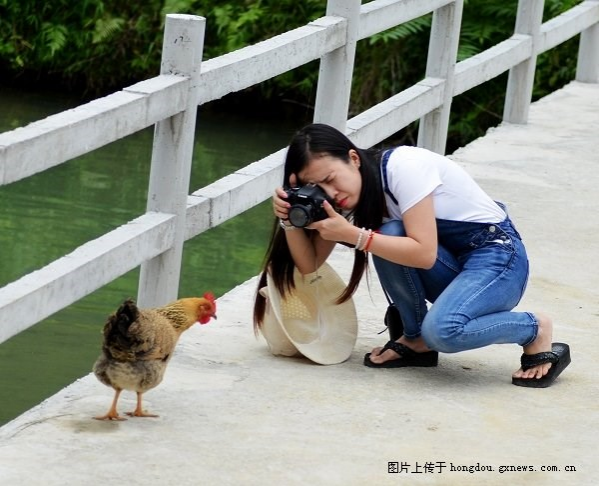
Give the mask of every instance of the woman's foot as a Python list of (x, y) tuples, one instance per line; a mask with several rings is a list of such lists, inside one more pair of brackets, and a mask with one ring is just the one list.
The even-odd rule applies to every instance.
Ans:
[[(402, 358), (398, 353), (391, 349), (387, 349), (381, 353), (382, 347), (375, 347), (369, 356), (372, 363), (377, 364), (381, 364), (391, 360), (396, 360)], [(415, 339), (409, 340), (402, 335), (396, 342), (404, 345), (416, 353), (422, 353), (430, 351), (432, 350), (427, 347), (422, 337), (419, 337)]]
[[(530, 344), (523, 347), (523, 352), (530, 355), (543, 352), (552, 351), (552, 321), (546, 314), (536, 313), (535, 315), (538, 325), (538, 331), (536, 339)], [(551, 363), (546, 363), (531, 368), (525, 371), (521, 368), (516, 371), (512, 376), (516, 378), (532, 379), (533, 378), (539, 379), (547, 374), (552, 365)]]

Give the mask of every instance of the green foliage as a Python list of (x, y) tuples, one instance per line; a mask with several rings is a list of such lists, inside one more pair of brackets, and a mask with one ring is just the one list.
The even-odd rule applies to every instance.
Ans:
[[(58, 83), (84, 89), (95, 95), (115, 90), (134, 82), (154, 76), (159, 72), (164, 19), (167, 13), (187, 13), (207, 17), (204, 58), (208, 59), (280, 34), (324, 15), (327, 0), (305, 0), (301, 2), (270, 0), (223, 1), (219, 0), (148, 0), (141, 9), (136, 3), (113, 0), (83, 0), (72, 2), (57, 0), (41, 4), (36, 0), (0, 0), (0, 73), (14, 77), (37, 79), (42, 76), (55, 78)], [(264, 86), (265, 94), (273, 93), (275, 84), (284, 91), (306, 90), (305, 77), (316, 79), (300, 68), (295, 75), (285, 76)]]
[(92, 38), (92, 43), (97, 44), (109, 41), (111, 37), (118, 35), (118, 33), (124, 29), (126, 22), (124, 18), (107, 18), (99, 18), (95, 23)]
[(426, 63), (426, 50), (428, 46), (428, 37), (432, 19), (432, 15), (427, 15), (422, 17), (379, 33), (358, 44), (355, 67), (355, 75), (352, 85), (352, 113), (356, 114), (412, 85), (423, 77)]
[(157, 36), (161, 36), (159, 15), (161, 4), (160, 0), (150, 0), (142, 10), (136, 6), (114, 0), (86, 0), (73, 3), (63, 0), (41, 3), (34, 0), (0, 0), (0, 71), (25, 79), (29, 78), (48, 77), (65, 86), (73, 86), (95, 93), (111, 90), (130, 82), (148, 77), (150, 71), (156, 74), (160, 61), (159, 52), (155, 49)]
[(41, 33), (42, 39), (46, 49), (44, 53), (44, 60), (51, 59), (59, 51), (65, 47), (67, 38), (67, 28), (63, 25), (45, 22), (42, 24)]
[[(0, 0), (0, 75), (23, 79), (51, 78), (64, 87), (71, 86), (94, 95), (103, 94), (156, 75), (159, 70), (164, 21), (166, 13), (186, 13), (204, 16), (207, 20), (203, 59), (212, 58), (272, 37), (303, 25), (325, 14), (327, 0), (148, 0), (143, 7), (118, 0), (58, 0), (42, 3), (35, 0)], [(378, 34), (358, 43), (350, 113), (355, 114), (401, 91), (424, 77), (432, 15), (427, 15)], [(518, 0), (465, 0), (458, 59), (464, 60), (510, 37), (514, 29)], [(505, 80), (504, 76), (457, 98), (453, 103), (451, 137), (455, 146), (464, 143), (501, 119)], [(312, 106), (318, 73), (317, 63), (311, 63), (247, 91), (259, 91), (263, 100), (279, 103), (286, 101), (305, 106)], [(542, 96), (573, 79), (577, 42), (573, 40), (538, 57), (534, 97)], [(582, 0), (545, 0), (544, 22), (577, 4)]]
[(247, 45), (246, 39), (256, 34), (256, 28), (260, 25), (259, 21), (264, 15), (265, 10), (259, 2), (248, 6), (247, 10), (240, 11), (231, 4), (215, 7), (213, 12), (218, 34), (225, 39), (225, 50), (232, 51), (239, 49)]
[(368, 39), (368, 44), (371, 46), (376, 45), (381, 43), (386, 44), (390, 42), (405, 39), (413, 35), (421, 34), (429, 29), (431, 25), (432, 15), (428, 15), (421, 17), (374, 35)]

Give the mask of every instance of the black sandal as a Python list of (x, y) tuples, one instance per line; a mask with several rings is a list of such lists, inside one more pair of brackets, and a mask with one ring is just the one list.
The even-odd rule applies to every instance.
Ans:
[(369, 367), (378, 368), (422, 367), (433, 367), (438, 365), (438, 351), (431, 351), (420, 353), (416, 352), (404, 345), (390, 340), (382, 349), (379, 354), (383, 353), (385, 350), (390, 349), (400, 355), (397, 359), (389, 360), (380, 364), (373, 363), (370, 359), (371, 353), (367, 353), (364, 358), (364, 365)]
[(552, 343), (552, 351), (548, 352), (543, 352), (530, 355), (524, 353), (521, 357), (521, 368), (525, 371), (539, 365), (547, 363), (551, 363), (552, 365), (547, 374), (540, 378), (518, 378), (512, 377), (512, 384), (519, 386), (537, 388), (542, 388), (549, 387), (561, 373), (571, 362), (570, 349), (568, 345), (564, 343)]

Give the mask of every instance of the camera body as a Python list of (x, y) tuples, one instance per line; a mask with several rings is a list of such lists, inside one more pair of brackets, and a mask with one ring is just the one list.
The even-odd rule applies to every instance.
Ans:
[(287, 200), (290, 204), (288, 215), (289, 222), (294, 226), (299, 228), (303, 228), (314, 222), (326, 219), (328, 216), (323, 206), (324, 201), (328, 201), (332, 206), (335, 202), (317, 185), (313, 184), (309, 184), (301, 187), (286, 188)]

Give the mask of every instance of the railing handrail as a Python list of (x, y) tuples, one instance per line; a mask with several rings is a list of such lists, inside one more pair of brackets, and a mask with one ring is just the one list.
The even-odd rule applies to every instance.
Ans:
[[(267, 40), (201, 63), (201, 72), (193, 76), (163, 67), (159, 76), (137, 83), (118, 92), (0, 135), (0, 186), (28, 177), (153, 125), (191, 115), (198, 106), (243, 89), (317, 59), (321, 59), (319, 93), (331, 88), (323, 78), (348, 75), (338, 72), (341, 52), (353, 59), (350, 44), (427, 13), (434, 12), (427, 76), (423, 80), (349, 120), (343, 110), (349, 100), (341, 99), (334, 119), (357, 144), (366, 147), (374, 145), (416, 120), (421, 119), (419, 144), (438, 151), (446, 136), (449, 108), (452, 98), (509, 70), (510, 80), (506, 96), (506, 113), (511, 102), (527, 113), (532, 83), (530, 70), (537, 55), (581, 33), (576, 80), (599, 83), (599, 0), (587, 0), (555, 18), (541, 24), (530, 7), (542, 8), (543, 0), (520, 0), (518, 25), (530, 26), (496, 45), (458, 64), (454, 54), (440, 52), (437, 36), (450, 34), (456, 45), (463, 0), (376, 0), (356, 8), (356, 0), (329, 0), (326, 16)], [(0, 288), (0, 343), (140, 265), (150, 268), (150, 262), (181, 246), (182, 242), (218, 225), (267, 199), (282, 177), (284, 148), (184, 197), (187, 206), (181, 211), (148, 207), (148, 212), (40, 269)], [(203, 30), (204, 18), (169, 14), (167, 20), (182, 38), (198, 27)], [(521, 113), (503, 115), (506, 121), (526, 122)], [(237, 76), (241, 66), (246, 77)], [(430, 62), (437, 55), (442, 62)], [(150, 294), (148, 302), (157, 300)]]
[[(53, 167), (139, 131), (182, 111), (182, 93), (187, 90), (188, 78), (171, 75), (160, 75), (150, 79), (139, 82), (118, 92), (8, 132), (0, 133), (0, 186), (17, 181)], [(199, 82), (198, 105), (219, 99), (228, 94), (239, 91), (312, 61), (341, 46), (345, 35), (345, 19), (325, 16), (306, 25), (261, 42), (203, 62)], [(587, 0), (539, 26), (542, 37), (532, 53), (529, 36), (517, 34), (484, 51), (456, 64), (456, 86), (453, 92), (456, 96), (505, 72), (532, 55), (539, 55), (597, 24), (599, 20), (599, 6), (596, 0)], [(391, 27), (411, 20), (432, 11), (423, 6), (433, 5), (436, 9), (451, 3), (455, 0), (431, 0), (427, 3), (420, 0), (377, 0), (361, 6), (360, 23), (367, 26), (358, 32), (361, 40)], [(234, 69), (244, 68), (265, 52), (272, 52), (289, 62), (283, 68), (277, 63), (268, 76), (263, 73), (233, 85), (223, 83)], [(135, 117), (124, 128), (122, 123), (107, 123), (103, 130), (94, 130), (91, 139), (87, 139), (83, 150), (79, 148), (79, 127), (97, 123), (97, 119), (104, 116), (113, 121), (127, 119), (123, 112), (135, 112)], [(64, 130), (69, 130), (65, 152), (43, 150), (44, 139), (55, 136)], [(301, 62), (292, 62), (286, 52), (290, 45), (295, 45), (302, 55)], [(415, 5), (414, 10), (396, 9), (394, 16), (391, 7), (399, 3), (405, 6)], [(306, 49), (304, 39), (314, 39), (317, 49)], [(386, 21), (377, 28), (372, 28), (373, 19)], [(484, 66), (485, 75), (481, 76), (475, 71)], [(41, 161), (38, 156), (40, 151), (47, 155)]]

